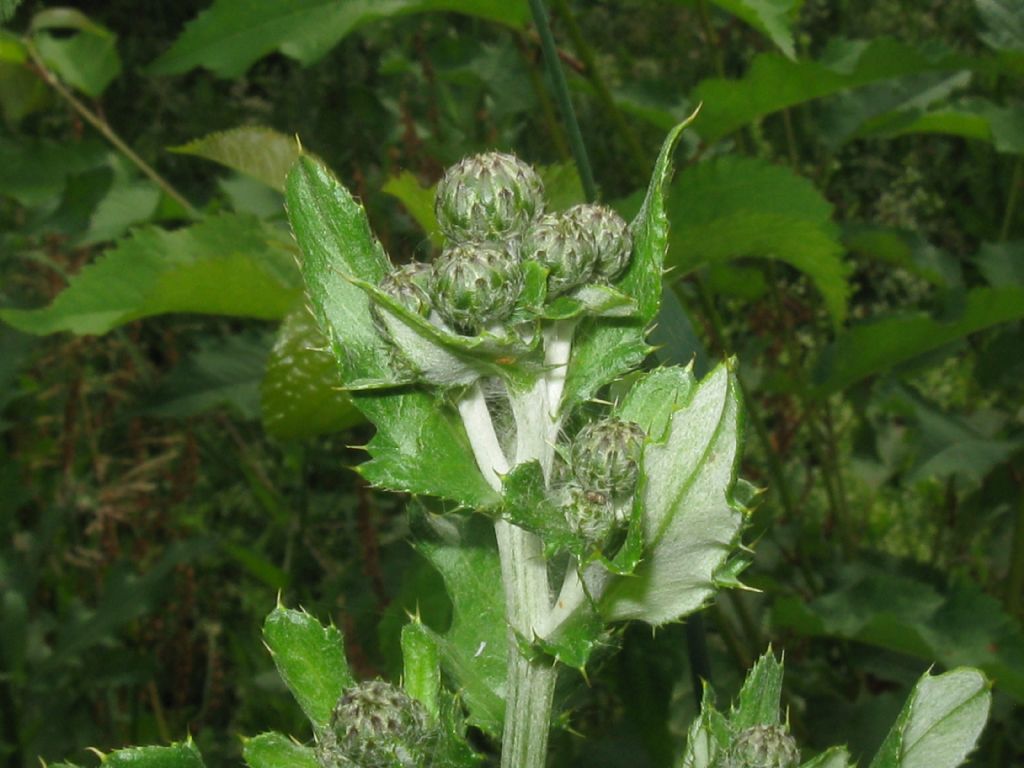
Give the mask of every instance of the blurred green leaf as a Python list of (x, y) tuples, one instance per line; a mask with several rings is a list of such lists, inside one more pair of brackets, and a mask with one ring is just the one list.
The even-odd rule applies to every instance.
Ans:
[(712, 0), (713, 3), (729, 13), (741, 19), (768, 37), (790, 59), (796, 58), (792, 28), (793, 21), (804, 0)]
[(341, 381), (337, 362), (327, 348), (327, 343), (309, 312), (300, 308), (286, 317), (280, 328), (270, 356), (260, 390), (260, 406), (264, 427), (270, 435), (280, 439), (299, 439), (336, 432), (360, 423), (363, 419), (347, 394), (340, 390)]
[(871, 41), (834, 41), (818, 61), (791, 61), (773, 52), (756, 56), (744, 77), (738, 80), (714, 78), (702, 81), (696, 88), (693, 101), (705, 103), (698, 129), (705, 142), (714, 142), (748, 123), (786, 108), (875, 82), (923, 72), (971, 69), (977, 62), (936, 47), (918, 48), (886, 38), (878, 38)]
[(843, 243), (853, 253), (860, 257), (873, 259), (885, 264), (904, 269), (921, 277), (936, 287), (945, 288), (957, 287), (963, 282), (960, 261), (947, 252), (931, 244), (920, 233), (863, 224), (845, 224), (843, 231)]
[(974, 261), (987, 282), (994, 288), (1015, 286), (1024, 288), (1024, 240), (995, 243), (983, 243)]
[(198, 749), (190, 739), (184, 743), (180, 743), (165, 747), (158, 746), (138, 747), (117, 750), (102, 757), (102, 765), (106, 768), (203, 768), (203, 762)]
[(267, 617), (263, 629), (263, 637), (282, 678), (309, 719), (318, 729), (329, 725), (332, 712), (344, 689), (352, 686), (355, 682), (345, 657), (342, 633), (334, 625), (325, 627), (303, 610), (294, 610), (278, 605)]
[(900, 111), (869, 121), (857, 130), (855, 138), (877, 137), (890, 138), (917, 133), (950, 135), (991, 143), (998, 152), (1009, 154), (1024, 154), (1024, 109), (1016, 106), (1001, 107), (990, 101), (974, 98), (943, 105), (927, 111), (913, 109)]
[(170, 148), (173, 152), (199, 156), (246, 174), (279, 191), (284, 191), (285, 181), (289, 171), (299, 157), (299, 146), (296, 138), (287, 136), (269, 128), (254, 126), (245, 126), (207, 135), (181, 146)]
[(811, 760), (803, 764), (802, 768), (846, 768), (855, 764), (851, 762), (851, 757), (848, 751), (845, 747), (832, 747)]
[(415, 175), (408, 171), (403, 171), (399, 176), (390, 178), (382, 187), (382, 191), (393, 196), (401, 202), (411, 216), (436, 245), (441, 243), (442, 237), (438, 228), (434, 211), (434, 186), (423, 187)]
[(778, 259), (807, 274), (821, 293), (836, 325), (840, 325), (846, 316), (849, 287), (837, 228), (831, 220), (832, 207), (810, 181), (785, 168), (752, 158), (722, 157), (711, 161), (692, 166), (681, 173), (673, 185), (667, 201), (671, 232), (668, 264), (678, 268), (685, 274), (709, 263), (738, 257), (751, 256)]
[(347, 35), (365, 24), (381, 19), (428, 11), (454, 11), (521, 28), (530, 16), (527, 4), (521, 0), (350, 0), (340, 3), (335, 0), (298, 0), (285, 4), (272, 0), (217, 0), (190, 22), (175, 43), (150, 66), (153, 74), (179, 74), (201, 65), (226, 79), (240, 76), (258, 59), (276, 50), (307, 65), (317, 61)]
[(279, 233), (250, 217), (222, 214), (181, 230), (169, 231), (155, 227), (139, 229), (73, 277), (68, 286), (46, 309), (0, 309), (0, 319), (27, 333), (46, 334), (67, 331), (80, 335), (101, 334), (135, 319), (174, 312), (187, 312), (273, 319), (281, 317), (295, 307), (300, 295), (294, 265)]
[(0, 23), (5, 23), (13, 17), (22, 0), (0, 0)]
[(268, 334), (240, 333), (225, 337), (209, 337), (200, 340), (199, 347), (169, 373), (154, 393), (145, 412), (151, 415), (168, 418), (185, 418), (227, 405), (240, 417), (253, 420), (259, 416), (260, 386), (269, 352), (270, 339)]
[(97, 142), (87, 140), (76, 143), (30, 138), (11, 138), (0, 136), (0, 165), (3, 169), (0, 179), (0, 195), (8, 196), (25, 206), (33, 206), (45, 203), (60, 195), (69, 176), (102, 166), (107, 162), (107, 149)]
[(869, 768), (958, 768), (972, 750), (986, 722), (991, 702), (989, 683), (979, 671), (967, 668), (954, 670), (937, 676), (926, 673), (914, 688), (896, 723), (871, 763)]
[(157, 211), (161, 198), (161, 191), (152, 181), (120, 176), (115, 178), (111, 187), (93, 210), (87, 230), (77, 242), (80, 246), (112, 241), (124, 235), (130, 227), (149, 221)]
[(989, 47), (1001, 52), (1024, 53), (1024, 6), (1017, 0), (974, 0), (985, 29), (980, 37)]
[[(117, 38), (110, 30), (94, 22), (77, 10), (59, 8), (42, 11), (32, 20), (33, 42), (45, 64), (62, 80), (76, 89), (94, 98), (99, 97), (110, 83), (121, 72), (121, 64), (117, 49)], [(49, 30), (57, 30), (63, 33), (73, 29), (74, 34), (57, 36), (50, 34)]]
[(967, 293), (956, 317), (940, 320), (924, 312), (911, 312), (856, 325), (842, 332), (820, 355), (813, 372), (816, 391), (822, 396), (839, 391), (869, 376), (886, 370), (983, 329), (1024, 317), (1024, 287), (1011, 286), (998, 288), (976, 288)]
[(250, 768), (320, 768), (314, 750), (302, 745), (279, 733), (268, 732), (243, 741), (243, 757)]

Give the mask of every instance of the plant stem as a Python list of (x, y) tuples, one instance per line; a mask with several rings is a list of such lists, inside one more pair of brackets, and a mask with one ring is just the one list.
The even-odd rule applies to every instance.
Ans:
[(578, 56), (583, 62), (587, 77), (594, 88), (598, 98), (624, 142), (637, 175), (643, 176), (647, 171), (647, 162), (643, 148), (633, 130), (616, 104), (610, 90), (602, 77), (593, 51), (586, 41), (570, 9), (566, 0), (553, 0), (555, 9), (564, 24)]
[(26, 47), (38, 73), (45, 83), (55, 90), (83, 119), (91, 125), (146, 176), (156, 184), (172, 199), (179, 204), (189, 217), (199, 219), (201, 214), (177, 189), (139, 156), (113, 129), (105, 119), (91, 110), (74, 95), (46, 65), (31, 42), (26, 41)]
[(697, 5), (701, 26), (708, 44), (711, 50), (712, 58), (716, 73), (719, 78), (725, 78), (725, 74), (724, 61), (719, 43), (718, 37), (713, 28), (707, 3), (707, 0), (698, 0)]
[(527, 71), (549, 135), (559, 156), (563, 161), (567, 161), (572, 157), (561, 126), (557, 122), (553, 106), (549, 95), (545, 89), (542, 79), (536, 70), (533, 50), (528, 43), (524, 34), (520, 33), (518, 39), (520, 50), (527, 63)]
[(551, 80), (557, 102), (567, 129), (571, 148), (578, 170), (586, 199), (591, 202), (597, 199), (597, 190), (589, 160), (563, 72), (560, 65), (543, 0), (530, 0), (531, 11), (540, 37), (545, 67)]
[(1005, 242), (1009, 237), (1020, 194), (1021, 187), (1024, 186), (1024, 158), (1018, 156), (1015, 162), (1014, 168), (1011, 180), (1011, 184), (1000, 233), (1000, 241)]
[[(550, 591), (542, 544), (536, 535), (500, 519), (494, 523), (505, 593), (506, 617), (509, 625), (506, 706), (502, 745), (502, 768), (544, 768), (557, 668), (543, 660), (530, 660), (523, 655), (519, 643), (521, 638), (532, 639), (536, 626), (540, 625), (550, 610)], [(500, 494), (502, 487), (501, 477), (509, 471), (509, 462), (502, 450), (479, 384), (474, 384), (458, 405), (476, 460), (488, 483)], [(517, 433), (517, 460), (544, 459), (545, 434), (525, 434), (541, 429), (547, 416), (547, 398), (536, 391), (546, 392), (546, 383), (542, 377), (532, 392), (540, 418), (526, 417), (517, 401), (522, 396), (512, 395), (513, 407), (524, 420)], [(527, 425), (541, 425), (533, 430), (524, 429)]]
[(1024, 478), (1016, 471), (1011, 471), (1022, 492), (1018, 494), (1018, 508), (1014, 531), (1011, 555), (1010, 570), (1007, 578), (1006, 593), (1006, 608), (1011, 615), (1016, 615), (1020, 612), (1022, 593), (1024, 589)]

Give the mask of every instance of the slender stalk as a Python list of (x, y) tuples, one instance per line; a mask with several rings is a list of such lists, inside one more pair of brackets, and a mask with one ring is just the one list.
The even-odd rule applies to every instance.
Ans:
[(1009, 237), (1012, 225), (1019, 199), (1021, 187), (1024, 186), (1024, 158), (1018, 156), (1015, 162), (1014, 169), (1011, 180), (1011, 184), (1000, 233), (1000, 241), (1005, 242)]
[(585, 196), (589, 202), (597, 199), (597, 189), (589, 160), (563, 72), (561, 68), (543, 0), (530, 0), (531, 10), (540, 38), (545, 67), (551, 80), (557, 102), (567, 129), (571, 148), (580, 176)]
[(790, 109), (786, 108), (782, 110), (782, 116), (790, 159), (791, 167), (799, 173), (800, 165), (799, 153)]
[(527, 72), (541, 111), (546, 128), (558, 154), (564, 161), (568, 161), (572, 156), (563, 131), (557, 120), (550, 97), (536, 68), (533, 54), (524, 34), (520, 33), (518, 39), (520, 50), (527, 63)]
[(1022, 491), (1018, 496), (1018, 507), (1012, 544), (1010, 570), (1007, 578), (1006, 593), (1006, 606), (1009, 613), (1016, 615), (1020, 612), (1024, 587), (1024, 477), (1019, 473), (1015, 471), (1013, 473)]
[(707, 642), (706, 631), (703, 612), (698, 612), (687, 618), (685, 624), (688, 656), (690, 663), (691, 682), (698, 707), (703, 699), (703, 682), (711, 683), (711, 665)]
[(74, 95), (46, 65), (32, 44), (26, 41), (26, 47), (41, 79), (58, 93), (84, 120), (91, 125), (146, 176), (161, 188), (167, 195), (178, 203), (191, 218), (200, 218), (201, 214), (177, 189), (139, 156), (114, 130), (105, 119), (91, 110)]
[(586, 76), (594, 88), (598, 99), (614, 125), (616, 130), (622, 138), (635, 171), (640, 176), (646, 174), (648, 163), (642, 146), (635, 132), (615, 102), (611, 92), (602, 76), (592, 49), (588, 44), (577, 23), (566, 0), (553, 0), (554, 7), (564, 24), (578, 56), (584, 64)]

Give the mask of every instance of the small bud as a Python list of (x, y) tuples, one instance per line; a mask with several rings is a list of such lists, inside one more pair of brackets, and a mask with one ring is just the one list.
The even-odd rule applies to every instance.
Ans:
[(729, 749), (726, 760), (726, 768), (794, 768), (799, 764), (800, 756), (794, 739), (789, 735), (784, 727), (777, 725), (757, 725), (742, 731), (735, 739)]
[(381, 680), (359, 683), (345, 691), (334, 708), (329, 729), (318, 739), (317, 756), (322, 768), (423, 768), (430, 765), (436, 734), (422, 705), (400, 688)]
[(511, 313), (522, 290), (523, 275), (514, 243), (508, 240), (496, 243), (467, 243), (446, 248), (435, 266), (432, 290), (435, 308), (444, 320), (460, 332), (474, 333), (506, 319)]
[(597, 264), (593, 238), (580, 225), (578, 218), (561, 213), (544, 215), (524, 236), (521, 253), (523, 258), (536, 260), (549, 270), (548, 283), (548, 294), (552, 299), (587, 283), (593, 277)]
[(571, 456), (572, 471), (582, 488), (606, 494), (613, 501), (620, 501), (632, 495), (636, 486), (644, 438), (644, 432), (637, 424), (611, 417), (586, 425), (577, 435), (572, 445)]
[(494, 152), (467, 157), (447, 170), (437, 187), (435, 201), (435, 212), (440, 230), (450, 242), (456, 243), (521, 235), (543, 210), (543, 184), (532, 167), (512, 155)]
[[(410, 311), (424, 317), (428, 316), (431, 308), (430, 299), (427, 292), (432, 274), (431, 266), (423, 263), (413, 262), (397, 267), (383, 277), (378, 286), (381, 291), (397, 301)], [(383, 336), (388, 336), (382, 310), (378, 304), (371, 302), (371, 313), (376, 326)]]
[(595, 253), (597, 276), (609, 281), (614, 280), (624, 272), (630, 261), (633, 247), (632, 238), (627, 224), (616, 212), (604, 206), (593, 204), (576, 205), (567, 211), (566, 215), (574, 219), (580, 229), (591, 236)]
[(567, 523), (573, 531), (591, 546), (598, 547), (607, 540), (619, 521), (609, 497), (600, 491), (586, 490), (574, 484), (568, 490), (568, 497), (563, 507)]

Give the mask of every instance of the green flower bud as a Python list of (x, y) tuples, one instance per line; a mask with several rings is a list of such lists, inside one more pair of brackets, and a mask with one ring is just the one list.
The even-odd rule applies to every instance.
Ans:
[(600, 491), (586, 490), (574, 484), (568, 490), (568, 497), (563, 507), (566, 520), (572, 530), (591, 546), (598, 547), (607, 540), (619, 522), (610, 498)]
[(506, 240), (495, 243), (467, 243), (446, 248), (435, 266), (432, 292), (435, 308), (444, 320), (460, 332), (474, 333), (506, 319), (511, 313), (522, 289), (523, 277), (515, 245), (512, 241)]
[(593, 238), (580, 225), (578, 218), (563, 213), (545, 215), (524, 234), (521, 252), (523, 259), (533, 259), (549, 269), (548, 294), (551, 299), (586, 284), (592, 277), (597, 265)]
[(345, 691), (334, 708), (329, 728), (320, 735), (317, 746), (317, 759), (323, 768), (423, 768), (430, 766), (437, 734), (424, 707), (400, 688), (381, 680), (359, 683)]
[[(397, 267), (383, 277), (378, 286), (381, 291), (396, 300), (412, 312), (424, 317), (428, 316), (431, 308), (430, 298), (427, 291), (432, 275), (432, 266), (423, 263), (413, 262)], [(388, 337), (383, 311), (377, 303), (371, 302), (371, 313), (376, 326), (383, 336)]]
[(620, 501), (632, 495), (636, 486), (645, 434), (637, 424), (611, 417), (589, 424), (580, 430), (573, 442), (571, 453), (571, 466), (573, 474), (582, 488), (607, 495), (612, 501)]
[(535, 218), (543, 212), (543, 184), (532, 167), (512, 155), (494, 152), (467, 157), (447, 170), (437, 187), (435, 201), (435, 212), (440, 230), (450, 242), (459, 243), (474, 240), (482, 240), (521, 235)]
[(727, 768), (794, 768), (799, 764), (800, 756), (794, 739), (789, 735), (784, 727), (777, 725), (757, 725), (742, 731), (734, 740), (727, 754), (725, 764)]
[(623, 273), (628, 265), (632, 254), (632, 239), (627, 223), (616, 212), (604, 206), (593, 204), (576, 205), (567, 211), (566, 215), (575, 220), (577, 227), (591, 236), (595, 254), (597, 275), (606, 280), (613, 280)]

